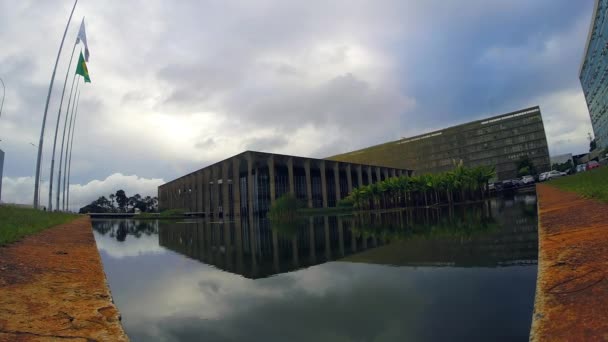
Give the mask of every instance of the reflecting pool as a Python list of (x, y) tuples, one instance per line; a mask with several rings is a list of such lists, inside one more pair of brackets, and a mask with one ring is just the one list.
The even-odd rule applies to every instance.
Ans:
[(439, 341), (453, 340), (474, 341), (527, 341), (531, 321), (536, 278), (537, 247), (536, 198), (532, 194), (505, 199), (495, 199), (474, 205), (336, 216), (307, 217), (292, 223), (275, 225), (263, 218), (245, 217), (229, 222), (143, 220), (93, 220), (94, 233), (114, 299), (122, 315), (125, 330), (133, 341)]

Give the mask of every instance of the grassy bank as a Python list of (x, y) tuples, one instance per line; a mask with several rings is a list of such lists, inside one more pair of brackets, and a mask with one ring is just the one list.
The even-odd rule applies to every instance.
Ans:
[(29, 208), (22, 208), (13, 206), (3, 205), (0, 208), (0, 246), (16, 241), (24, 237), (38, 232), (44, 229), (60, 224), (68, 222), (78, 217), (78, 215), (62, 213), (49, 212), (41, 211)]
[(599, 168), (584, 172), (571, 176), (558, 178), (550, 181), (548, 184), (563, 190), (577, 193), (586, 198), (601, 200), (601, 201), (608, 202), (608, 167), (604, 166)]
[(180, 218), (184, 217), (184, 213), (187, 212), (183, 209), (168, 209), (170, 210), (166, 210), (159, 212), (161, 213), (145, 213), (145, 212), (135, 216), (134, 218), (139, 219), (165, 219)]

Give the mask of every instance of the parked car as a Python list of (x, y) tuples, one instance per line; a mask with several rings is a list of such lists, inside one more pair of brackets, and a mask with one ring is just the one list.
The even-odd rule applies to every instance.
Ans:
[(587, 167), (587, 165), (585, 164), (580, 164), (576, 166), (576, 171), (577, 173), (586, 171)]
[(544, 172), (539, 175), (539, 180), (538, 178), (539, 182), (541, 182), (547, 180), (547, 176), (549, 172)]
[(513, 180), (504, 180), (502, 183), (502, 190), (506, 190), (515, 188), (518, 185), (514, 184)]
[(533, 176), (529, 175), (526, 175), (521, 178), (521, 182), (525, 185), (527, 185), (535, 183), (535, 180)]
[(494, 190), (497, 191), (502, 191), (503, 187), (502, 186), (502, 182), (494, 182), (496, 183), (492, 183), (489, 185), (493, 186)]
[(567, 175), (563, 172), (562, 172), (555, 170), (551, 170), (553, 171), (548, 172), (546, 176), (546, 180), (549, 180), (555, 178), (561, 177)]
[(586, 166), (587, 170), (589, 170), (600, 167), (600, 164), (596, 161), (589, 161)]
[(513, 179), (511, 180), (514, 186), (516, 187), (520, 187), (526, 185), (519, 179)]

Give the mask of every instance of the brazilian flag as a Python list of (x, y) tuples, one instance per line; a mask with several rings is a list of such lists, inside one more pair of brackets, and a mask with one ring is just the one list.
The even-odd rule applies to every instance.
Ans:
[(87, 66), (84, 58), (82, 53), (81, 51), (80, 55), (76, 71), (76, 74), (80, 75), (84, 77), (85, 83), (91, 83), (91, 80), (89, 76), (88, 68)]

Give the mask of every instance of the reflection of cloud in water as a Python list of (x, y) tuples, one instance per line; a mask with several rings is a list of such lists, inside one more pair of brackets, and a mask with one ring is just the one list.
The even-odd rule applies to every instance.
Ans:
[(106, 253), (113, 258), (119, 258), (139, 256), (149, 254), (167, 253), (167, 250), (159, 245), (158, 240), (158, 235), (143, 235), (138, 238), (129, 235), (129, 241), (128, 246), (123, 242), (117, 240), (109, 235), (102, 235), (96, 232), (94, 232), (95, 237), (98, 249), (102, 252)]
[[(474, 331), (476, 336), (495, 336), (498, 328), (506, 336), (514, 339), (515, 323), (528, 324), (534, 288), (534, 282), (516, 281), (512, 279), (524, 276), (535, 277), (535, 267), (522, 268), (470, 269), (393, 267), (344, 263), (328, 263), (299, 271), (257, 280), (248, 279), (211, 268), (164, 268), (147, 284), (146, 293), (124, 299), (118, 304), (126, 319), (124, 323), (132, 339), (168, 341), (182, 340), (229, 341), (257, 339), (271, 341), (358, 341), (437, 340), (464, 337)], [(505, 317), (515, 318), (521, 322), (504, 321)], [(442, 322), (441, 330), (434, 326), (435, 322)], [(501, 302), (495, 298), (510, 298)], [(512, 283), (508, 288), (501, 283)]]
[[(183, 340), (228, 341), (253, 340), (276, 341), (372, 341), (417, 340), (432, 341), (455, 340), (525, 340), (529, 331), (535, 286), (536, 266), (495, 267), (505, 260), (536, 259), (536, 231), (535, 206), (525, 205), (533, 199), (516, 196), (510, 200), (493, 200), (492, 204), (469, 215), (459, 210), (443, 215), (408, 215), (410, 226), (434, 230), (423, 237), (427, 244), (411, 238), (400, 248), (413, 255), (393, 252), (389, 255), (407, 263), (367, 257), (388, 247), (374, 239), (378, 233), (390, 232), (393, 226), (374, 219), (379, 225), (358, 229), (373, 236), (364, 239), (352, 233), (357, 227), (335, 218), (311, 222), (293, 249), (293, 240), (271, 239), (270, 227), (262, 226), (250, 237), (251, 226), (239, 231), (234, 227), (201, 224), (164, 224), (157, 227), (148, 224), (123, 222), (116, 225), (100, 222), (96, 231), (107, 236), (96, 235), (114, 298), (122, 314), (126, 331), (134, 341), (174, 341)], [(431, 267), (419, 266), (437, 263), (444, 265), (446, 260), (465, 267)], [(346, 262), (349, 255), (365, 257), (365, 263)], [(117, 241), (118, 235), (109, 237), (120, 229), (127, 236), (124, 242)], [(483, 218), (487, 214), (498, 228), (486, 227)], [(310, 266), (327, 260), (338, 256), (342, 261)], [(308, 267), (287, 274), (294, 264)], [(252, 257), (250, 241), (255, 241), (256, 258)], [(263, 278), (242, 270), (257, 269)], [(157, 246), (164, 242), (173, 252)], [(131, 235), (141, 234), (140, 240)]]

